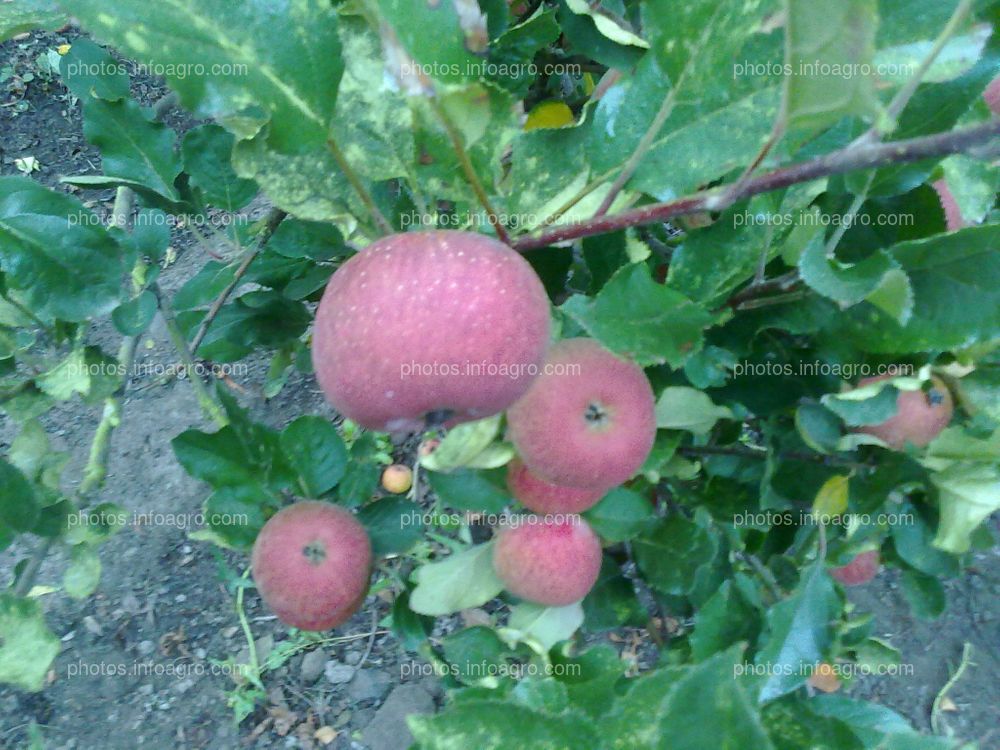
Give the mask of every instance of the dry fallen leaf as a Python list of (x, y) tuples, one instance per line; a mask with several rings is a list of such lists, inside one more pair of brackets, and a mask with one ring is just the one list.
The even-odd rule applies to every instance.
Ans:
[(833, 693), (840, 689), (841, 683), (833, 666), (827, 663), (822, 663), (817, 666), (815, 670), (808, 679), (808, 684), (816, 689), (826, 693)]
[(316, 730), (314, 734), (315, 739), (324, 745), (329, 745), (335, 740), (339, 733), (332, 727), (328, 725), (325, 725)]

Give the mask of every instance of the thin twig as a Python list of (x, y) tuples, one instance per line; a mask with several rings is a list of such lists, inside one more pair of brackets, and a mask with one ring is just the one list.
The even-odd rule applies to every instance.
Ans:
[(285, 211), (275, 208), (268, 214), (264, 228), (255, 247), (248, 252), (237, 269), (232, 280), (223, 290), (212, 304), (190, 344), (190, 352), (194, 355), (203, 341), (213, 321), (254, 260), (270, 239), (277, 227), (288, 216)]
[(886, 118), (890, 125), (890, 129), (885, 133), (879, 132), (877, 123), (858, 139), (859, 142), (872, 142), (877, 140), (883, 135), (891, 133), (897, 126), (899, 117), (913, 96), (929, 70), (931, 66), (943, 50), (949, 40), (953, 36), (972, 9), (973, 0), (961, 0), (944, 28), (936, 40), (934, 45), (912, 76), (896, 94), (886, 109)]
[(941, 730), (939, 722), (940, 714), (942, 710), (941, 706), (947, 694), (954, 686), (962, 676), (971, 663), (972, 653), (972, 644), (969, 642), (964, 642), (961, 660), (959, 665), (955, 672), (942, 688), (935, 698), (932, 705), (931, 720), (932, 731), (936, 734), (941, 734)]
[[(81, 482), (75, 494), (77, 509), (85, 507), (89, 500), (89, 495), (102, 484), (107, 472), (107, 459), (110, 448), (110, 438), (113, 431), (120, 423), (121, 413), (121, 403), (128, 385), (128, 374), (132, 370), (138, 336), (131, 336), (124, 339), (121, 345), (118, 358), (126, 373), (120, 386), (114, 393), (106, 399), (101, 420), (95, 430)], [(13, 592), (15, 596), (24, 596), (29, 593), (45, 558), (55, 543), (55, 538), (44, 538), (29, 558), (14, 587)]]
[[(764, 461), (770, 453), (767, 449), (744, 446), (682, 446), (676, 451), (681, 455), (698, 458), (704, 456), (727, 456), (751, 458)], [(829, 466), (841, 466), (859, 469), (870, 469), (868, 465), (854, 460), (832, 455), (806, 453), (796, 451), (780, 452), (781, 458), (793, 461), (825, 464)]]
[(756, 555), (744, 552), (738, 552), (737, 556), (751, 567), (765, 583), (772, 594), (775, 598), (775, 601), (781, 601), (784, 597), (784, 593), (781, 589), (772, 571), (766, 567)]
[(501, 222), (476, 172), (463, 143), (461, 133), (437, 98), (431, 97), (429, 101), (432, 108), (444, 127), (452, 144), (467, 181), (487, 214), (488, 218), (496, 233), (499, 240), (510, 246), (511, 242), (508, 232)]
[(959, 153), (976, 151), (1000, 136), (1000, 118), (987, 123), (923, 137), (893, 142), (850, 146), (814, 159), (771, 171), (749, 180), (740, 191), (730, 194), (728, 186), (702, 191), (674, 201), (652, 204), (610, 216), (602, 217), (560, 227), (515, 241), (514, 248), (523, 252), (574, 239), (608, 233), (630, 227), (662, 222), (675, 217), (710, 211), (715, 212), (724, 210), (737, 201), (753, 196), (832, 175), (896, 164), (912, 162)]
[(347, 160), (337, 143), (332, 136), (327, 139), (327, 145), (334, 159), (352, 187), (358, 195), (362, 202), (371, 214), (380, 234), (384, 235), (393, 234), (393, 228), (376, 204), (373, 198)]
[(198, 373), (195, 361), (191, 350), (175, 318), (169, 301), (163, 293), (158, 284), (154, 282), (149, 288), (156, 298), (160, 312), (170, 338), (189, 374), (188, 379), (194, 390), (199, 404), (206, 416), (217, 424), (220, 428), (227, 425), (228, 421), (221, 407), (212, 397)]

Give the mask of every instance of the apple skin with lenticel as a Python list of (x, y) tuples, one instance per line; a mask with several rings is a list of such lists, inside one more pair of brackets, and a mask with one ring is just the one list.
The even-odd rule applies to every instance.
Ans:
[(551, 347), (545, 368), (522, 399), (508, 410), (508, 434), (524, 464), (537, 476), (551, 483), (569, 487), (596, 489), (613, 487), (627, 480), (642, 466), (652, 447), (656, 430), (655, 401), (652, 389), (643, 371), (635, 364), (617, 356), (592, 339), (578, 338), (560, 341)]
[(834, 568), (830, 572), (833, 577), (842, 584), (850, 586), (865, 584), (874, 578), (880, 569), (880, 558), (878, 550), (869, 550), (858, 554), (846, 565)]
[(494, 239), (474, 233), (451, 231), (428, 231), (394, 235), (378, 240), (348, 260), (331, 278), (318, 307), (311, 351), (317, 380), (333, 408), (366, 428), (399, 433), (419, 431), (430, 425), (451, 425), (499, 414), (524, 394), (545, 357), (549, 339), (550, 307), (543, 285), (531, 266), (515, 251)]
[(507, 485), (511, 493), (524, 507), (539, 514), (581, 513), (596, 504), (607, 492), (602, 488), (595, 489), (568, 487), (553, 484), (537, 476), (520, 459), (515, 458), (507, 466)]
[[(950, 392), (944, 383), (938, 377), (932, 377), (930, 390), (899, 391), (897, 399), (897, 411), (894, 416), (882, 423), (857, 428), (858, 432), (869, 434), (879, 438), (894, 450), (903, 450), (908, 443), (921, 447), (926, 446), (944, 430), (951, 420), (954, 411), (953, 400)], [(859, 382), (860, 387), (892, 377), (890, 374), (878, 377), (863, 379)]]
[(354, 515), (342, 507), (319, 501), (300, 501), (281, 510), (265, 523), (254, 544), (251, 559), (253, 578), (263, 600), (283, 623), (303, 630), (316, 631), (328, 630), (343, 623), (361, 606), (368, 590), (372, 563), (371, 545), (367, 532)]
[(578, 516), (567, 516), (557, 522), (536, 515), (517, 519), (516, 525), (503, 528), (496, 539), (493, 556), (494, 569), (507, 590), (516, 596), (531, 602), (548, 606), (565, 606), (580, 600), (592, 589), (599, 575), (601, 564), (601, 542), (588, 524)]

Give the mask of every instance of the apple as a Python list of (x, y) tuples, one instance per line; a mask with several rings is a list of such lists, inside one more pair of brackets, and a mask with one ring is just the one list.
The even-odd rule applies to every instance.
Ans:
[(253, 577), (262, 599), (283, 623), (303, 630), (318, 631), (330, 629), (345, 622), (362, 604), (368, 589), (372, 562), (371, 544), (365, 529), (352, 513), (342, 507), (320, 501), (301, 501), (282, 509), (265, 523), (254, 544), (251, 557)]
[(983, 98), (990, 110), (996, 115), (1000, 115), (1000, 76), (996, 76), (987, 87), (983, 94)]
[(938, 194), (943, 209), (945, 214), (947, 231), (952, 232), (967, 226), (956, 200), (945, 178), (942, 178), (932, 183), (932, 186)]
[(859, 553), (848, 564), (829, 570), (832, 577), (844, 585), (852, 586), (867, 583), (875, 577), (880, 568), (880, 558), (878, 550), (870, 550)]
[(399, 494), (407, 492), (412, 486), (413, 474), (412, 470), (407, 466), (400, 464), (394, 464), (389, 466), (382, 472), (381, 483), (384, 489), (390, 493)]
[(548, 482), (534, 474), (520, 459), (515, 458), (508, 464), (507, 475), (507, 485), (512, 495), (526, 508), (539, 514), (552, 514), (581, 513), (594, 505), (607, 493), (604, 488), (594, 489), (561, 486)]
[(496, 540), (493, 555), (494, 569), (508, 591), (516, 596), (528, 601), (548, 606), (564, 606), (581, 600), (591, 589), (597, 580), (601, 566), (601, 543), (587, 522), (574, 514), (558, 522), (538, 516), (520, 517), (513, 525), (502, 528)]
[(545, 369), (535, 380), (526, 394), (508, 410), (508, 433), (522, 461), (537, 476), (551, 483), (568, 487), (606, 490), (627, 480), (642, 466), (652, 447), (656, 430), (654, 395), (646, 376), (638, 366), (617, 356), (592, 339), (578, 338), (560, 341), (551, 348)]
[[(867, 425), (856, 428), (857, 432), (873, 435), (881, 440), (894, 450), (902, 450), (908, 442), (920, 448), (926, 446), (950, 423), (954, 410), (952, 396), (943, 382), (938, 377), (932, 377), (930, 390), (926, 392), (922, 390), (898, 392), (896, 414), (884, 422), (874, 425)], [(859, 384), (863, 386), (893, 377), (888, 375), (862, 379)]]
[(370, 429), (401, 433), (485, 418), (503, 411), (525, 393), (545, 356), (549, 338), (550, 319), (549, 302), (538, 275), (518, 253), (498, 241), (479, 234), (453, 231), (425, 231), (393, 235), (376, 241), (343, 264), (328, 283), (318, 308), (313, 335), (312, 356), (317, 379), (330, 404), (345, 416)]

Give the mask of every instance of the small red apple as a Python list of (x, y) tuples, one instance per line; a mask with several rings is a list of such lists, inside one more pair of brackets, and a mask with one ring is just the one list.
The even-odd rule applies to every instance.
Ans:
[(945, 214), (947, 231), (952, 232), (967, 226), (956, 200), (945, 178), (942, 178), (931, 184), (938, 194), (941, 204)]
[(552, 347), (545, 368), (525, 395), (507, 411), (509, 435), (525, 465), (540, 478), (561, 486), (606, 490), (629, 479), (642, 465), (651, 450), (656, 432), (655, 401), (652, 389), (643, 371), (636, 364), (620, 358), (592, 339), (579, 338), (560, 341)]
[[(952, 396), (942, 380), (932, 376), (930, 391), (899, 391), (897, 399), (897, 412), (894, 416), (882, 423), (858, 427), (856, 431), (876, 436), (895, 450), (902, 450), (908, 442), (918, 447), (924, 447), (940, 434), (949, 423), (954, 411)], [(888, 375), (862, 379), (859, 384), (863, 386), (893, 377)]]
[(997, 76), (987, 87), (983, 94), (983, 99), (994, 114), (1000, 115), (1000, 76)]
[(873, 579), (880, 569), (880, 559), (878, 550), (870, 550), (859, 553), (846, 565), (830, 569), (831, 576), (844, 585), (852, 586), (866, 583)]
[(354, 515), (342, 507), (320, 501), (301, 501), (282, 509), (264, 524), (254, 544), (251, 559), (253, 577), (261, 597), (283, 623), (305, 630), (318, 631), (330, 629), (346, 621), (362, 604), (368, 589), (372, 563), (370, 539), (364, 528)]
[(550, 313), (548, 299), (539, 277), (521, 255), (494, 239), (474, 233), (450, 231), (427, 231), (393, 235), (376, 241), (342, 265), (329, 281), (316, 314), (312, 353), (317, 379), (328, 400), (338, 411), (366, 428), (400, 433), (422, 430), (429, 424), (453, 424), (485, 418), (503, 411), (524, 393), (545, 356), (549, 337)]
[(407, 492), (412, 486), (413, 474), (412, 470), (407, 466), (399, 464), (394, 464), (387, 467), (382, 474), (381, 483), (384, 489), (390, 493), (399, 494)]
[(548, 606), (564, 606), (580, 600), (590, 591), (598, 577), (601, 565), (601, 543), (589, 526), (580, 516), (571, 516), (558, 523), (538, 516), (528, 516), (518, 519), (517, 524), (500, 530), (495, 545), (493, 559), (495, 571), (509, 592), (525, 600)]
[(606, 490), (569, 487), (553, 484), (539, 477), (529, 470), (520, 459), (515, 458), (508, 464), (507, 475), (507, 485), (512, 495), (526, 508), (539, 514), (552, 514), (581, 513), (594, 505), (606, 494)]

